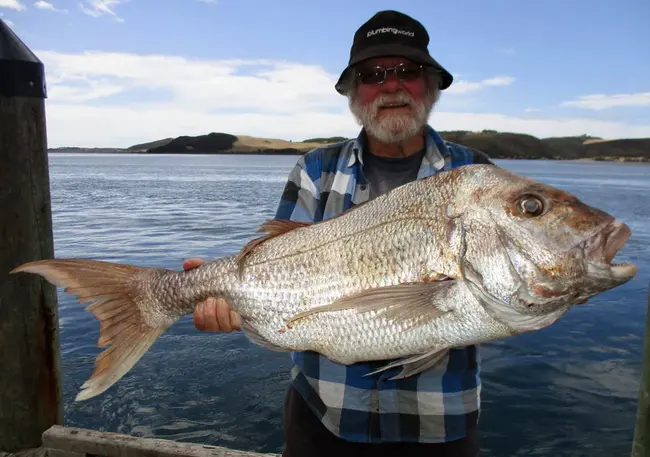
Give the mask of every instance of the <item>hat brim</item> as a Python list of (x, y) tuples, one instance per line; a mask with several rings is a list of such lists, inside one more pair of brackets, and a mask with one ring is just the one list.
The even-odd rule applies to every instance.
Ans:
[(350, 61), (348, 65), (342, 72), (335, 86), (336, 90), (341, 94), (345, 94), (343, 83), (348, 71), (357, 64), (365, 60), (376, 57), (389, 56), (398, 56), (407, 58), (417, 63), (427, 66), (431, 66), (440, 72), (442, 79), (440, 89), (443, 90), (449, 87), (453, 81), (453, 76), (426, 52), (396, 43), (384, 44), (370, 47), (357, 54)]

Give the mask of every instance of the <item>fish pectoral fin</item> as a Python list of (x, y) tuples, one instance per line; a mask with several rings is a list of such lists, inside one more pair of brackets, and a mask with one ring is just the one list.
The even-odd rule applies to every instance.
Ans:
[(255, 344), (263, 347), (269, 350), (279, 352), (289, 352), (290, 349), (279, 346), (271, 342), (266, 338), (260, 334), (258, 330), (251, 324), (242, 318), (241, 327), (245, 334), (248, 339)]
[(365, 375), (366, 376), (370, 376), (401, 366), (402, 370), (396, 375), (390, 378), (390, 380), (402, 379), (422, 372), (435, 366), (442, 361), (449, 351), (447, 348), (441, 350), (437, 348), (426, 353), (403, 358), (386, 365), (379, 369)]
[(328, 305), (316, 307), (302, 312), (295, 315), (287, 321), (287, 327), (292, 326), (296, 321), (312, 314), (350, 309), (354, 309), (359, 312), (367, 312), (375, 310), (383, 310), (382, 317), (398, 322), (420, 317), (428, 319), (437, 318), (451, 311), (440, 308), (437, 303), (444, 303), (444, 298), (456, 283), (453, 279), (444, 281), (415, 283), (407, 283), (371, 289), (347, 296), (341, 298)]

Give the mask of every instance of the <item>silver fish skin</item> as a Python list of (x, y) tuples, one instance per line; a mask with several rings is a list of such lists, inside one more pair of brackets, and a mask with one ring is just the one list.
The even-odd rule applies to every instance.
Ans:
[(628, 227), (607, 213), (587, 205), (569, 193), (492, 165), (467, 165), (409, 183), (331, 219), (313, 224), (269, 220), (259, 230), (268, 234), (250, 241), (239, 253), (204, 264), (187, 272), (141, 267), (84, 259), (50, 259), (31, 262), (12, 270), (38, 274), (84, 302), (95, 302), (87, 308), (100, 320), (99, 346), (110, 346), (96, 358), (94, 373), (84, 384), (76, 400), (91, 398), (107, 390), (135, 365), (156, 339), (182, 316), (192, 313), (197, 302), (211, 296), (225, 298), (241, 316), (243, 329), (251, 341), (273, 351), (316, 351), (341, 364), (378, 360), (395, 360), (377, 371), (402, 367), (396, 378), (414, 375), (443, 361), (449, 349), (539, 330), (551, 325), (573, 306), (633, 279), (637, 271), (635, 265), (610, 263), (632, 233)]

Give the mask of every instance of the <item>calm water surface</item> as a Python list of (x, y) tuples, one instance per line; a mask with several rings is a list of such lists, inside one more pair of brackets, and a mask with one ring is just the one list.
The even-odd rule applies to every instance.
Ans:
[[(634, 234), (617, 259), (636, 263), (641, 268), (637, 279), (574, 310), (551, 328), (483, 346), (483, 411), (481, 421), (484, 456), (628, 456), (633, 433), (650, 269), (650, 166), (633, 164), (547, 162), (541, 161), (498, 161), (499, 165), (565, 189), (627, 222)], [(51, 154), (50, 159), (55, 245), (57, 257), (85, 257), (143, 265), (180, 268), (184, 259), (192, 257), (214, 258), (235, 253), (274, 212), (288, 172), (298, 157), (222, 156), (168, 156)], [(241, 333), (211, 334), (197, 332), (188, 316), (171, 328), (124, 378), (103, 395), (84, 402), (73, 403), (74, 397), (93, 369), (98, 335), (97, 320), (73, 299), (59, 291), (66, 425), (145, 436), (153, 436), (267, 452), (279, 452), (282, 445), (281, 410), (291, 364), (288, 355), (264, 350), (249, 343)]]

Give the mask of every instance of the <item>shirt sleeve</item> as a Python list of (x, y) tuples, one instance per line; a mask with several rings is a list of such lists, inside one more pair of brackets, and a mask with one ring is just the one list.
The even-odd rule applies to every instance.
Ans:
[(306, 163), (307, 159), (306, 155), (300, 158), (294, 167), (290, 172), (279, 202), (276, 212), (275, 219), (284, 220), (290, 220), (300, 222), (318, 222), (315, 220), (320, 198), (320, 192), (312, 177), (308, 174)]
[(495, 165), (491, 160), (489, 156), (484, 152), (480, 150), (472, 148), (469, 148), (472, 150), (473, 156), (473, 164), (484, 164)]

